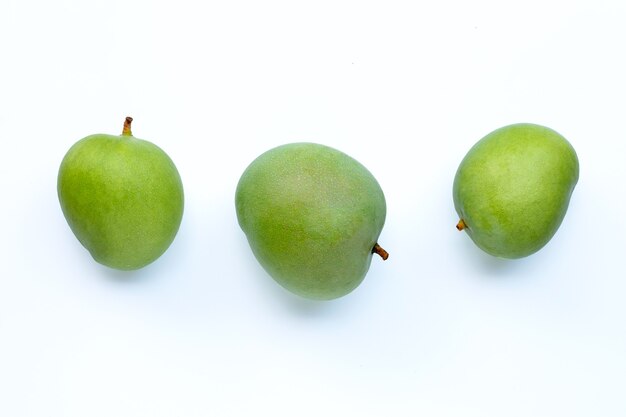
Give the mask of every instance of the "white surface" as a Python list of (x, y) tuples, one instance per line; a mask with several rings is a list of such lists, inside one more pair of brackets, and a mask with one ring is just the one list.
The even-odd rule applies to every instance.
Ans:
[[(137, 1), (3, 1), (0, 6), (1, 237), (0, 242), (0, 416), (234, 416), (238, 415), (543, 416), (626, 416), (626, 283), (624, 269), (626, 222), (626, 129), (624, 107), (626, 92), (626, 4), (622, 1), (287, 1), (159, 2)], [(388, 218), (380, 242), (392, 254), (386, 263), (375, 259), (363, 284), (350, 295), (330, 303), (305, 302), (285, 292), (258, 267), (237, 224), (234, 209), (234, 190), (241, 172), (260, 153), (279, 144), (305, 140), (328, 144), (353, 156), (375, 173), (388, 200)], [(182, 174), (186, 192), (186, 211), (178, 237), (162, 259), (135, 273), (114, 272), (93, 262), (66, 225), (56, 198), (56, 172), (63, 155), (74, 142), (90, 133), (120, 133), (124, 116), (134, 116), (133, 134), (157, 143), (170, 154)], [(495, 128), (521, 121), (545, 124), (566, 136), (578, 151), (582, 173), (562, 228), (544, 250), (524, 260), (506, 261), (488, 257), (457, 231), (450, 186), (459, 161), (476, 141)]]

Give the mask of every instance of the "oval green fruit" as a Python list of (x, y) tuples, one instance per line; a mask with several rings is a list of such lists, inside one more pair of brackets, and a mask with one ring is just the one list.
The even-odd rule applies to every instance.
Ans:
[(365, 167), (349, 156), (333, 148), (313, 143), (292, 143), (269, 150), (251, 163), (242, 175), (237, 187), (235, 201), (238, 220), (258, 261), (277, 282), (290, 291), (304, 297), (314, 299), (333, 299), (348, 294), (361, 283), (369, 268), (373, 253), (377, 253), (386, 260), (387, 254), (377, 243), (386, 217), (386, 205), (384, 195), (377, 181)]
[(97, 262), (115, 269), (126, 270), (138, 269), (154, 261), (164, 253), (175, 238), (182, 219), (184, 203), (183, 185), (176, 167), (167, 154), (153, 143), (133, 137), (130, 128), (131, 118), (127, 118), (122, 135), (95, 134), (84, 138), (73, 145), (66, 154), (59, 169), (57, 187), (60, 204), (65, 217), (72, 231)]
[(462, 161), (455, 176), (453, 188), (454, 205), (460, 218), (457, 228), (465, 231), (480, 248), (492, 255), (505, 258), (519, 258), (527, 256), (539, 250), (553, 237), (565, 216), (571, 196), (579, 176), (579, 164), (575, 150), (567, 140), (555, 131), (539, 125), (523, 123), (503, 127), (487, 135), (473, 146)]

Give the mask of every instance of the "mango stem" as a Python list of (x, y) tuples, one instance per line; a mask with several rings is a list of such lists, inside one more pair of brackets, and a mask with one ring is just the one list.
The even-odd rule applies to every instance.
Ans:
[(132, 136), (131, 128), (131, 124), (133, 120), (133, 118), (131, 117), (126, 117), (124, 122), (122, 136)]
[(387, 260), (389, 256), (388, 252), (381, 247), (378, 243), (376, 243), (373, 248), (371, 253), (375, 253), (379, 255), (383, 260)]
[(457, 230), (461, 231), (465, 229), (467, 227), (463, 219), (460, 219), (456, 226)]

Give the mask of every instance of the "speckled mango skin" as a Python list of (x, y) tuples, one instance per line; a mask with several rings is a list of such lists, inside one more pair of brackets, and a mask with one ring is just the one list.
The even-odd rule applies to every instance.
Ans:
[(58, 173), (57, 192), (63, 213), (72, 231), (97, 262), (112, 268), (122, 270), (133, 270), (146, 266), (161, 256), (174, 240), (182, 219), (184, 204), (183, 184), (175, 165), (165, 152), (150, 142), (127, 135), (116, 135), (96, 134), (84, 138), (73, 145), (63, 159)]
[(385, 197), (377, 181), (365, 167), (348, 155), (327, 146), (310, 143), (293, 143), (271, 149), (254, 160), (242, 175), (237, 187), (235, 201), (238, 220), (258, 261), (276, 281), (291, 292), (310, 299), (334, 299), (348, 294), (362, 282), (370, 266), (373, 248), (382, 230), (386, 214)]
[(492, 132), (475, 144), (462, 161), (454, 178), (453, 195), (455, 208), (465, 226), (465, 230), (478, 247), (492, 255), (504, 258), (521, 258), (533, 254), (547, 244), (556, 232), (563, 220), (573, 191), (579, 177), (579, 163), (575, 150), (565, 138), (549, 128), (533, 124), (522, 123), (506, 126)]

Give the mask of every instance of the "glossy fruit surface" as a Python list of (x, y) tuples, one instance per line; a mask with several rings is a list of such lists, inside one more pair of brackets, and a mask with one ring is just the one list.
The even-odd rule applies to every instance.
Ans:
[(62, 210), (72, 231), (97, 262), (116, 269), (127, 270), (138, 269), (154, 261), (165, 252), (175, 237), (182, 219), (184, 202), (183, 187), (179, 174), (174, 164), (167, 154), (153, 143), (133, 137), (130, 128), (131, 118), (127, 118), (122, 135), (95, 134), (84, 138), (73, 145), (64, 157), (58, 173), (57, 190)]
[(553, 130), (539, 125), (523, 123), (506, 126), (489, 134), (474, 145), (460, 164), (454, 180), (453, 197), (456, 210), (461, 219), (456, 227), (460, 230), (465, 230), (471, 238), (481, 249), (495, 256), (507, 258), (519, 258), (527, 256), (539, 250), (553, 237), (565, 216), (571, 196), (579, 176), (579, 164), (575, 150), (566, 139)]
[(241, 177), (236, 192), (236, 211), (239, 223), (247, 238), (254, 254), (263, 267), (276, 281), (289, 290), (304, 297), (316, 299), (333, 299), (349, 293), (361, 283), (369, 268), (374, 251), (386, 259), (387, 253), (376, 243), (385, 221), (386, 207), (384, 195), (377, 181), (365, 167), (348, 155), (327, 146), (310, 143), (292, 143), (269, 150), (250, 164)]

